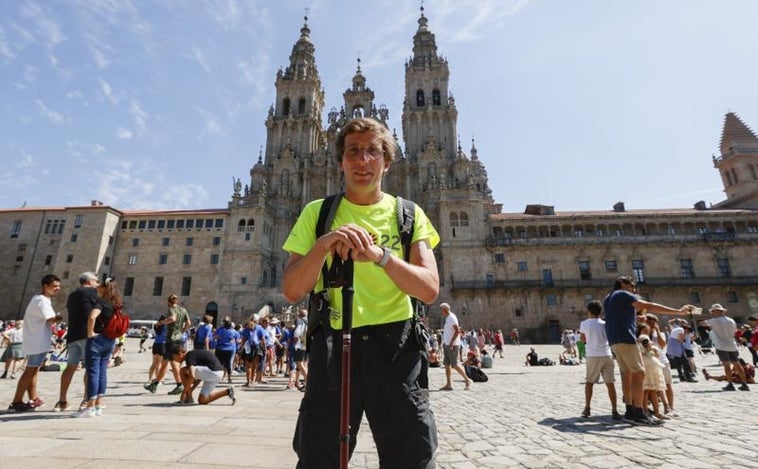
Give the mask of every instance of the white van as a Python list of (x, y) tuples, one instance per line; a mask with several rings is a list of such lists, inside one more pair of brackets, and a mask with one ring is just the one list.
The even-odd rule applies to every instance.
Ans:
[(141, 335), (141, 330), (144, 326), (147, 329), (149, 338), (153, 338), (155, 336), (154, 325), (157, 321), (155, 320), (130, 320), (130, 324), (127, 333), (127, 337), (135, 337), (139, 338)]

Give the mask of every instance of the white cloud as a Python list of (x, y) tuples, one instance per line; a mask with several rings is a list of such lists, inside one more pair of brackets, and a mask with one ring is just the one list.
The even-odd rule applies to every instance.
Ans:
[(20, 160), (14, 165), (20, 169), (29, 168), (34, 165), (35, 160), (31, 155), (24, 151), (22, 151), (20, 156), (21, 156)]
[(22, 5), (22, 14), (27, 17), (33, 20), (38, 29), (38, 33), (42, 35), (46, 40), (48, 47), (52, 48), (67, 39), (62, 32), (61, 28), (55, 20), (45, 12), (41, 6), (33, 3)]
[(99, 143), (85, 143), (75, 139), (66, 142), (66, 146), (70, 155), (80, 162), (87, 164), (92, 161), (92, 157), (98, 156), (106, 152), (108, 149)]
[(199, 63), (207, 75), (211, 75), (211, 68), (208, 63), (206, 56), (202, 49), (194, 46), (191, 49), (192, 53), (192, 57), (195, 61)]
[(116, 105), (120, 102), (120, 97), (116, 95), (116, 94), (109, 83), (102, 78), (100, 81), (100, 90), (105, 99), (109, 101), (111, 104)]
[(209, 0), (207, 9), (212, 18), (225, 29), (234, 29), (243, 22), (243, 12), (239, 9), (237, 0)]
[(7, 41), (6, 36), (5, 29), (0, 25), (0, 55), (4, 56), (10, 59), (16, 58), (16, 54), (12, 51), (10, 43)]
[(105, 53), (98, 49), (91, 48), (97, 68), (102, 70), (106, 68), (111, 63)]
[(72, 99), (70, 100), (77, 99), (83, 99), (83, 94), (78, 90), (74, 90), (66, 93), (65, 95), (67, 99)]
[(133, 117), (135, 125), (138, 130), (140, 134), (144, 134), (147, 129), (147, 124), (148, 114), (141, 107), (139, 102), (133, 99), (130, 106), (130, 113)]
[(216, 114), (212, 112), (203, 109), (195, 105), (195, 110), (200, 113), (203, 119), (203, 129), (198, 137), (199, 141), (203, 141), (206, 136), (213, 137), (224, 137), (227, 135), (227, 131)]
[(111, 163), (104, 169), (95, 171), (95, 180), (100, 182), (97, 188), (98, 199), (108, 204), (126, 209), (165, 209), (169, 208), (178, 209), (202, 206), (207, 204), (208, 192), (201, 186), (194, 184), (177, 184), (172, 177), (166, 177), (160, 167), (144, 163), (133, 163), (141, 159), (135, 157), (128, 160), (118, 160)]
[(120, 139), (121, 140), (131, 140), (133, 137), (133, 132), (129, 129), (121, 127), (119, 127), (116, 132), (116, 138)]
[(70, 118), (65, 116), (59, 112), (49, 109), (40, 99), (36, 99), (35, 101), (41, 114), (48, 118), (50, 121), (56, 125), (62, 125), (70, 122)]

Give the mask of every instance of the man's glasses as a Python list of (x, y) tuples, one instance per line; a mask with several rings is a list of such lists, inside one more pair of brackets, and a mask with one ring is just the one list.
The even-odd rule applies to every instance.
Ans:
[(360, 158), (365, 154), (369, 160), (374, 160), (383, 157), (384, 153), (382, 148), (380, 147), (371, 146), (366, 148), (362, 148), (357, 146), (352, 146), (345, 149), (343, 156), (352, 160), (356, 160)]

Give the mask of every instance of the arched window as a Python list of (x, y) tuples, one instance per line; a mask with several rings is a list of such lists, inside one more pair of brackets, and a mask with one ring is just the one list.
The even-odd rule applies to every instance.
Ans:
[(735, 169), (733, 167), (731, 171), (733, 182), (735, 184), (739, 183), (739, 181), (737, 173)]
[(288, 98), (284, 98), (282, 105), (282, 115), (284, 116), (288, 116), (290, 112), (290, 99)]
[(240, 219), (238, 225), (238, 232), (244, 232), (245, 230), (246, 221), (244, 219)]
[(458, 214), (455, 212), (454, 212), (450, 214), (450, 225), (451, 227), (455, 227), (459, 226), (459, 221)]
[(731, 186), (733, 184), (732, 180), (731, 175), (727, 170), (724, 174), (725, 174), (727, 181), (727, 186)]
[(242, 220), (239, 220), (238, 226), (243, 227), (244, 227), (246, 223), (244, 219), (240, 219)]
[(252, 218), (248, 220), (247, 223), (248, 226), (254, 226), (254, 218), (253, 220)]
[(306, 110), (306, 102), (305, 98), (300, 98), (298, 102), (298, 114), (301, 115), (305, 114)]
[(425, 102), (424, 91), (419, 89), (416, 94), (417, 107), (423, 107), (425, 106)]
[(441, 105), (441, 101), (440, 92), (438, 89), (434, 89), (432, 93), (433, 103), (434, 106), (438, 106)]
[(461, 212), (459, 218), (459, 225), (462, 227), (467, 227), (468, 225), (468, 217), (467, 213), (463, 212)]
[(503, 228), (498, 226), (494, 227), (493, 228), (493, 236), (497, 238), (499, 238), (503, 237)]

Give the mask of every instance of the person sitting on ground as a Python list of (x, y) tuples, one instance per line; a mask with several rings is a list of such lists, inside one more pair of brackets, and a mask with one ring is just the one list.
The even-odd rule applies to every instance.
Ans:
[(481, 363), (475, 351), (471, 350), (470, 350), (467, 355), (467, 359), (464, 363), (464, 367), (467, 366), (471, 366), (479, 368), (481, 367)]
[(571, 366), (580, 365), (580, 363), (578, 359), (569, 356), (567, 357), (565, 353), (561, 353), (560, 355), (559, 353), (559, 363), (562, 365), (566, 365)]
[(437, 368), (441, 366), (441, 364), (439, 360), (439, 353), (437, 349), (436, 348), (432, 348), (429, 352), (429, 367), (432, 368)]
[(185, 366), (181, 368), (180, 373), (183, 389), (178, 404), (190, 404), (194, 403), (192, 392), (202, 382), (202, 386), (197, 402), (202, 405), (208, 404), (222, 397), (227, 396), (232, 400), (232, 405), (237, 404), (233, 386), (220, 390), (214, 390), (224, 375), (224, 367), (214, 353), (206, 350), (193, 350), (188, 352), (181, 348), (174, 350), (172, 359), (179, 363), (185, 361)]
[(484, 368), (492, 368), (493, 364), (493, 357), (489, 354), (488, 354), (486, 350), (482, 350), (481, 353), (481, 367)]
[[(739, 357), (739, 361), (745, 370), (746, 380), (748, 384), (755, 384), (755, 366), (747, 364), (744, 359), (740, 358)], [(703, 374), (706, 380), (727, 381), (726, 376), (722, 374), (723, 375), (713, 375), (709, 373), (707, 369), (703, 368), (702, 369)], [(734, 368), (732, 371), (732, 382), (739, 381), (739, 374)]]
[(538, 366), (539, 364), (539, 358), (534, 348), (531, 348), (529, 353), (526, 356), (525, 365), (528, 366)]

